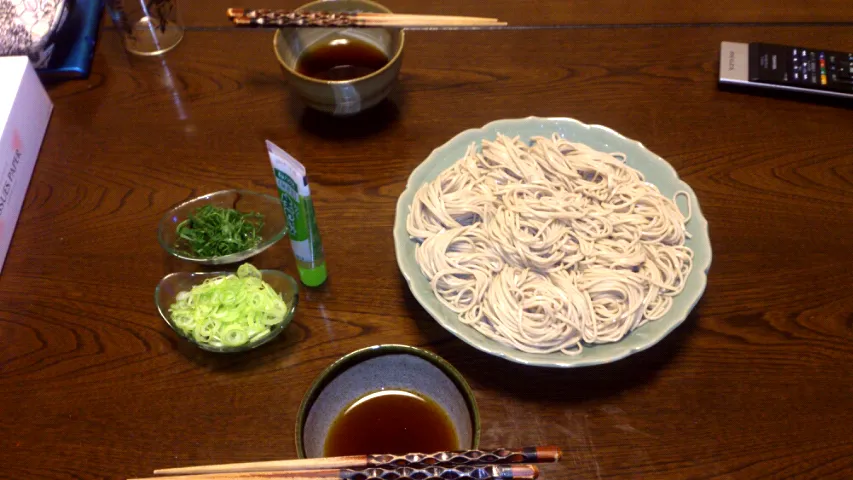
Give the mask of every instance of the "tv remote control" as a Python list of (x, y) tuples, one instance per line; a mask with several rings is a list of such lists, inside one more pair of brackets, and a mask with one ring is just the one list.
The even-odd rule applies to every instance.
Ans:
[(762, 43), (747, 43), (721, 42), (719, 81), (721, 85), (741, 86), (853, 99), (853, 52), (846, 52)]

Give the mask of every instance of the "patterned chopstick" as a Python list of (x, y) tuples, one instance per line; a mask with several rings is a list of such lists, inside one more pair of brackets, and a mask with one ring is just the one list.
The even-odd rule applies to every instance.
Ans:
[(227, 13), (232, 22), (238, 26), (265, 27), (277, 28), (286, 27), (319, 27), (323, 28), (334, 27), (342, 28), (347, 27), (457, 27), (486, 26), (505, 26), (507, 22), (500, 22), (493, 18), (429, 15), (372, 13), (346, 12), (300, 12), (277, 9), (260, 9), (228, 8)]
[(562, 456), (561, 450), (555, 446), (537, 446), (517, 449), (502, 448), (490, 450), (445, 451), (427, 454), (413, 453), (402, 455), (380, 454), (286, 460), (282, 460), (172, 468), (155, 470), (155, 475), (178, 475), (270, 471), (302, 471), (312, 469), (336, 469), (377, 467), (388, 468), (396, 468), (405, 467), (414, 468), (462, 466), (470, 466), (482, 464), (502, 465), (558, 462)]
[(152, 477), (148, 479), (129, 479), (133, 480), (161, 480), (165, 478), (172, 480), (268, 480), (272, 479), (289, 480), (537, 480), (540, 471), (535, 465), (481, 465), (477, 466), (459, 465), (450, 467), (434, 466), (422, 468), (402, 467), (354, 469), (334, 469), (312, 470), (237, 472), (201, 474), (197, 475), (184, 475), (168, 477)]

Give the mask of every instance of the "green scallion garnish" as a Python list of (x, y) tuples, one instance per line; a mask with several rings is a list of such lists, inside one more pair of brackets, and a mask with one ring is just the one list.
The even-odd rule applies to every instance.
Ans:
[(233, 209), (219, 207), (212, 205), (206, 205), (199, 208), (189, 215), (188, 219), (178, 224), (176, 231), (178, 236), (177, 248), (185, 250), (192, 256), (199, 258), (211, 258), (234, 254), (253, 248), (260, 244), (262, 240), (260, 233), (263, 226), (263, 215), (255, 212), (243, 213)]
[(281, 296), (261, 278), (261, 272), (249, 263), (240, 266), (236, 274), (225, 275), (205, 280), (202, 284), (194, 286), (191, 290), (178, 293), (175, 303), (169, 307), (172, 324), (184, 334), (199, 343), (214, 346), (239, 347), (251, 342), (255, 342), (269, 335), (273, 329), (284, 321), (289, 307)]

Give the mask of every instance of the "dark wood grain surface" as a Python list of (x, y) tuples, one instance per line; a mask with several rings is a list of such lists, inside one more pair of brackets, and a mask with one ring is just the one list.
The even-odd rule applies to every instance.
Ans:
[[(353, 121), (335, 120), (305, 110), (288, 93), (272, 52), (270, 31), (192, 31), (176, 50), (159, 59), (128, 58), (108, 31), (100, 41), (91, 78), (49, 87), (56, 106), (0, 283), (0, 477), (81, 479), (141, 477), (160, 467), (293, 457), (294, 418), (302, 396), (319, 371), (346, 352), (384, 342), (426, 347), (453, 362), (474, 388), (482, 415), (482, 446), (557, 444), (567, 449), (564, 463), (544, 469), (545, 479), (846, 478), (853, 476), (853, 383), (853, 147), (853, 111), (848, 106), (802, 102), (719, 91), (715, 81), (720, 40), (791, 42), (853, 49), (853, 40), (847, 27), (707, 27), (552, 29), (498, 32), (409, 33), (400, 86), (387, 103)], [(608, 126), (643, 143), (670, 162), (697, 193), (710, 228), (714, 259), (705, 296), (685, 323), (653, 349), (608, 366), (564, 371), (522, 367), (478, 352), (444, 331), (416, 304), (397, 270), (391, 235), (395, 203), (411, 170), (434, 148), (461, 131), (496, 119), (530, 115), (571, 117)], [(156, 314), (152, 291), (163, 274), (192, 267), (169, 258), (156, 242), (156, 222), (171, 205), (206, 192), (235, 187), (274, 192), (263, 139), (276, 141), (308, 166), (330, 271), (326, 286), (305, 290), (294, 322), (278, 340), (246, 355), (207, 354), (178, 339)], [(257, 265), (296, 273), (288, 242), (281, 242), (254, 260)]]
[[(636, 0), (493, 0), (486, 2), (479, 0), (460, 0), (444, 2), (424, 2), (416, 0), (384, 0), (380, 2), (397, 13), (423, 13), (496, 17), (508, 22), (514, 27), (525, 26), (653, 24), (716, 23), (791, 23), (795, 22), (846, 23), (853, 26), (853, 3), (846, 0), (696, 0), (691, 1), (669, 0), (640, 1)], [(283, 1), (253, 0), (245, 4), (234, 0), (178, 0), (183, 18), (189, 26), (228, 26), (225, 10), (230, 7), (283, 8), (293, 9), (310, 0), (289, 0)]]

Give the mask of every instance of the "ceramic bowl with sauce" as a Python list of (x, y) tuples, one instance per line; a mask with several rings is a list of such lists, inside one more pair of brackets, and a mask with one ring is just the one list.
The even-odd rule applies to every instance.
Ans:
[(406, 345), (378, 345), (353, 352), (341, 358), (321, 373), (305, 395), (297, 415), (296, 432), (297, 455), (301, 458), (313, 458), (327, 456), (390, 453), (395, 454), (472, 449), (478, 447), (480, 430), (479, 415), (474, 394), (460, 373), (442, 358), (430, 352)]
[[(273, 44), (275, 53), (292, 92), (300, 97), (309, 107), (338, 116), (353, 115), (376, 105), (389, 94), (397, 80), (402, 62), (404, 34), (401, 29), (367, 28), (283, 28), (276, 31)], [(359, 12), (392, 13), (388, 8), (369, 0), (320, 0), (298, 7), (296, 11)]]

